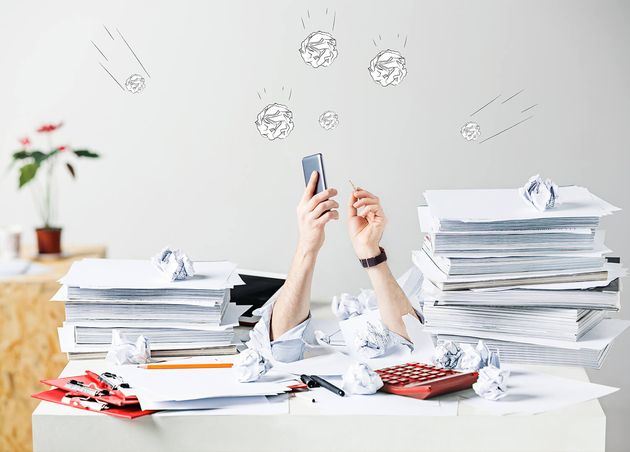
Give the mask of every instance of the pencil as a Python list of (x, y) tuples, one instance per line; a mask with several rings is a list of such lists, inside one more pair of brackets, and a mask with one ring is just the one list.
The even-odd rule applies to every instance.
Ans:
[(173, 364), (163, 363), (161, 364), (148, 364), (140, 365), (139, 368), (150, 369), (196, 369), (219, 368), (229, 368), (233, 367), (233, 363), (221, 363), (189, 364)]
[(350, 180), (349, 181), (352, 186), (354, 191), (357, 191), (357, 188), (354, 183)]

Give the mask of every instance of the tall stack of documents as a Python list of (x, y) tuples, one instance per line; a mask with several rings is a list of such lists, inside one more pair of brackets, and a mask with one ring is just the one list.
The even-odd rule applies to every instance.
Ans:
[(620, 309), (620, 277), (625, 275), (619, 260), (605, 257), (604, 234), (599, 228), (601, 218), (619, 210), (581, 187), (571, 186), (560, 188), (560, 202), (553, 208), (541, 212), (522, 198), (517, 189), (477, 190), (434, 190), (423, 193), (428, 205), (419, 207), (420, 226), (425, 235), (422, 249), (413, 253), (413, 260), (424, 276), (422, 295), (426, 325), (438, 339), (472, 343), (484, 338), (490, 347), (498, 349), (502, 360), (512, 362), (600, 367), (613, 339), (623, 330), (623, 324), (608, 318), (610, 312)]
[(229, 262), (195, 262), (196, 275), (191, 279), (171, 282), (148, 260), (85, 259), (73, 264), (67, 275), (60, 280), (62, 287), (52, 300), (65, 302), (66, 319), (59, 331), (61, 350), (68, 353), (70, 359), (104, 357), (110, 347), (113, 329), (118, 330), (125, 340), (133, 341), (141, 334), (149, 339), (153, 357), (208, 355), (235, 353), (234, 327), (238, 325), (238, 318), (249, 306), (237, 306), (230, 302), (230, 288), (242, 282), (236, 270), (236, 265)]

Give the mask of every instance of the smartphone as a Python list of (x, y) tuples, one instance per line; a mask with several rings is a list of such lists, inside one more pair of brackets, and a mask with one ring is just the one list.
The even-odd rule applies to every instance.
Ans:
[(305, 182), (307, 186), (313, 171), (318, 172), (319, 176), (316, 189), (315, 194), (319, 193), (327, 189), (327, 185), (323, 161), (323, 157), (321, 153), (311, 155), (307, 156), (302, 159), (302, 164)]

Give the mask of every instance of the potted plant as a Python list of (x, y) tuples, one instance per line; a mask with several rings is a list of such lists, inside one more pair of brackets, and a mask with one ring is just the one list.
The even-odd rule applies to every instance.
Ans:
[[(27, 185), (31, 186), (37, 210), (43, 225), (36, 230), (39, 255), (56, 255), (61, 254), (61, 228), (55, 225), (56, 189), (56, 179), (58, 166), (62, 165), (72, 178), (76, 178), (75, 160), (82, 158), (96, 159), (100, 155), (87, 149), (75, 149), (68, 146), (52, 146), (52, 134), (61, 127), (63, 123), (57, 124), (44, 124), (36, 130), (40, 134), (46, 136), (48, 144), (48, 151), (39, 150), (32, 147), (31, 140), (27, 137), (20, 139), (22, 148), (13, 153), (11, 166), (16, 164), (20, 165), (18, 187), (20, 189)], [(41, 173), (41, 177), (37, 177)]]

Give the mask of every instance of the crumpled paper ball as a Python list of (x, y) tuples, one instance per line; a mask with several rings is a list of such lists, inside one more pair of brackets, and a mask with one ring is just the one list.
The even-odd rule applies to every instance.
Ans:
[(527, 202), (531, 204), (540, 211), (553, 208), (557, 202), (559, 193), (558, 187), (554, 182), (549, 179), (543, 181), (539, 174), (531, 177), (523, 187), (519, 189), (520, 194)]
[(359, 329), (356, 333), (354, 344), (359, 354), (367, 359), (374, 358), (384, 355), (391, 340), (391, 336), (389, 331), (380, 320), (375, 322), (367, 321), (364, 329)]
[(476, 394), (485, 399), (490, 400), (498, 400), (506, 395), (508, 387), (507, 383), (509, 375), (509, 371), (499, 369), (493, 365), (489, 365), (480, 370), (477, 382), (472, 386)]
[(114, 329), (112, 332), (112, 342), (109, 350), (106, 356), (106, 361), (110, 362), (116, 365), (135, 364), (145, 364), (151, 362), (151, 353), (149, 340), (143, 335), (138, 336), (135, 341), (128, 340), (122, 337), (119, 330)]
[(375, 291), (371, 289), (361, 289), (360, 294), (359, 292), (358, 298), (361, 303), (364, 307), (364, 311), (375, 310), (378, 308), (377, 300)]
[(287, 137), (294, 128), (293, 114), (286, 105), (274, 103), (266, 106), (258, 115), (255, 124), (260, 134), (270, 140), (283, 139)]
[(144, 77), (139, 74), (131, 74), (126, 80), (124, 84), (125, 88), (132, 94), (140, 93), (145, 87), (146, 83)]
[(329, 66), (336, 58), (338, 54), (336, 46), (336, 41), (329, 32), (317, 31), (308, 35), (302, 42), (299, 51), (300, 54), (305, 63), (315, 68)]
[(331, 305), (332, 310), (335, 316), (340, 320), (346, 320), (349, 318), (363, 314), (366, 310), (365, 306), (359, 298), (343, 292), (342, 294), (334, 296)]
[[(328, 346), (333, 345), (334, 340), (333, 337), (339, 334), (342, 331), (339, 329), (329, 335), (325, 333), (321, 330), (315, 330), (314, 333), (315, 341), (320, 345)], [(338, 340), (334, 345), (346, 345), (342, 340)]]
[(267, 360), (264, 356), (254, 349), (248, 348), (239, 354), (235, 366), (238, 382), (251, 382), (256, 381), (266, 374), (267, 372), (272, 366), (271, 362)]
[(195, 273), (193, 263), (186, 254), (179, 249), (174, 249), (167, 247), (154, 256), (152, 260), (155, 266), (165, 274), (170, 281), (185, 280), (193, 277)]
[(350, 366), (343, 376), (343, 387), (346, 392), (353, 394), (361, 394), (366, 395), (375, 393), (383, 386), (383, 382), (380, 376), (375, 372), (366, 364), (361, 362)]
[(471, 121), (464, 124), (460, 130), (460, 132), (464, 138), (468, 141), (475, 140), (481, 135), (481, 132), (479, 124)]
[(322, 330), (316, 330), (314, 331), (314, 335), (316, 342), (320, 345), (330, 345), (331, 341), (331, 337), (323, 332)]
[(458, 344), (452, 341), (445, 341), (437, 344), (435, 348), (433, 360), (435, 364), (445, 369), (454, 369), (458, 366), (459, 360), (462, 354), (462, 351)]
[(461, 344), (461, 354), (458, 361), (458, 369), (467, 372), (473, 372), (478, 370), (487, 365), (491, 354), (488, 348), (483, 340), (480, 340), (475, 348), (470, 344)]
[(499, 355), (498, 350), (496, 351), (491, 351), (485, 366), (489, 366), (491, 365), (496, 367), (499, 368), (501, 367), (500, 363), (500, 359)]
[(339, 123), (338, 114), (333, 111), (325, 111), (319, 118), (319, 122), (320, 126), (326, 130), (331, 130), (335, 128)]
[(404, 78), (407, 74), (406, 63), (405, 58), (397, 51), (388, 49), (380, 52), (371, 60), (368, 70), (373, 80), (381, 85), (382, 87), (398, 85)]

